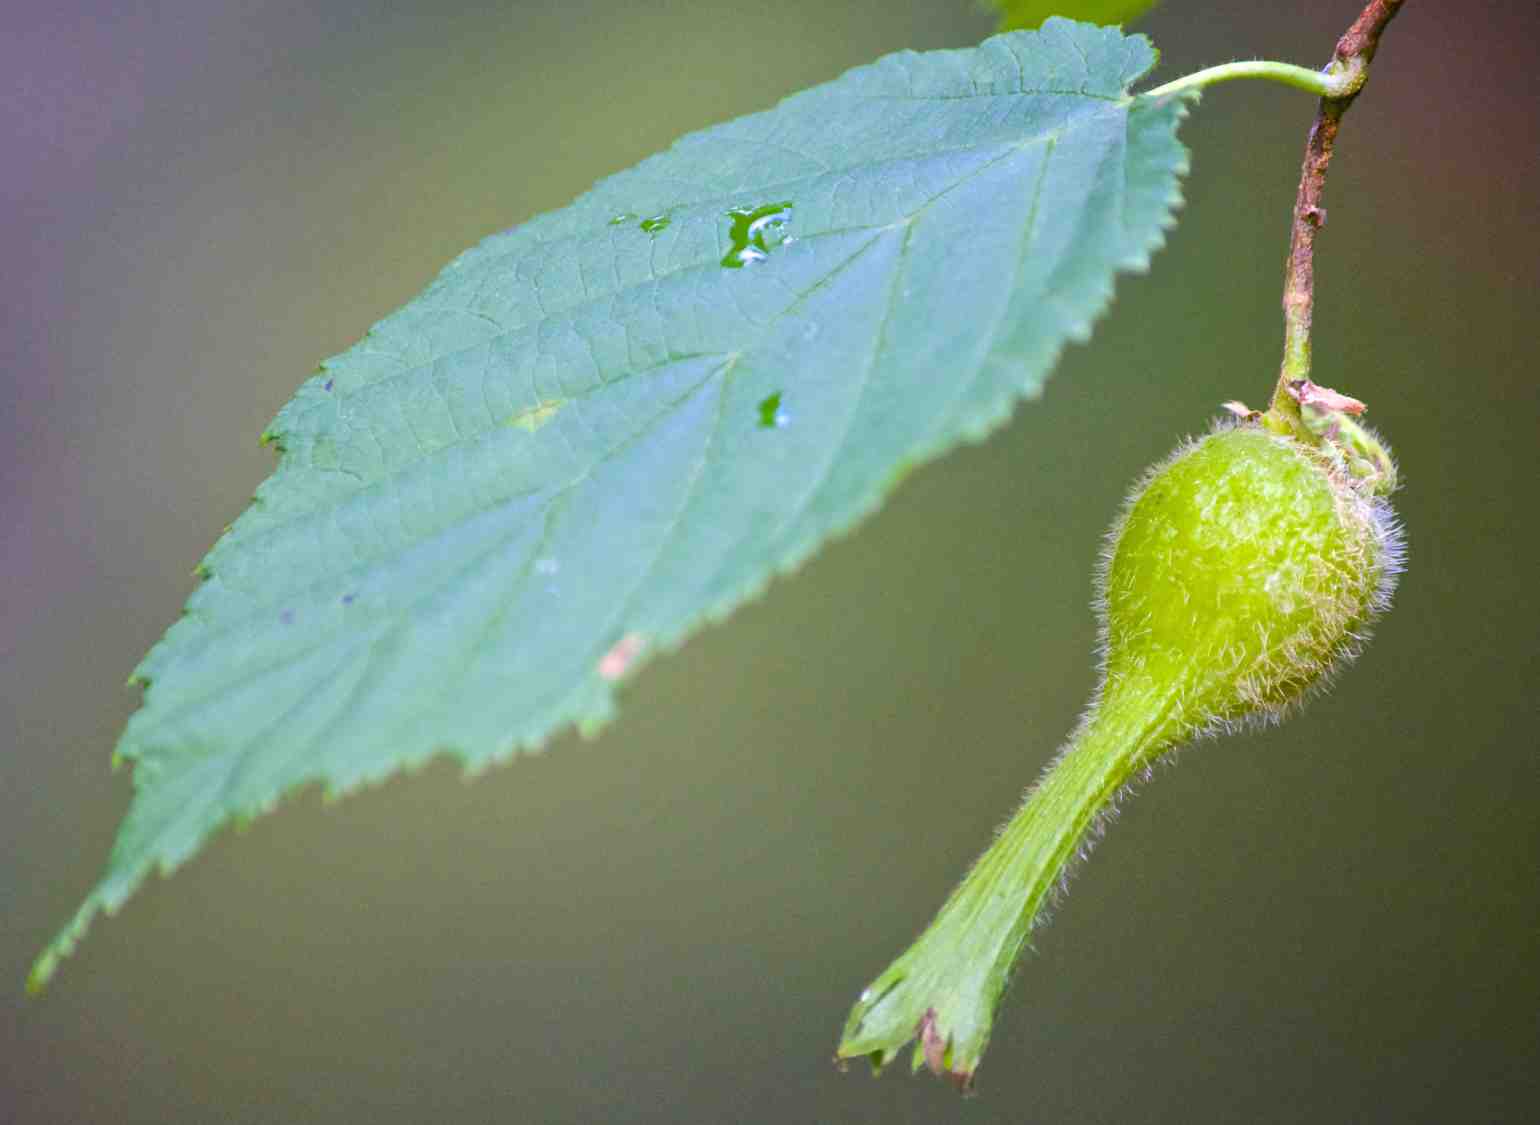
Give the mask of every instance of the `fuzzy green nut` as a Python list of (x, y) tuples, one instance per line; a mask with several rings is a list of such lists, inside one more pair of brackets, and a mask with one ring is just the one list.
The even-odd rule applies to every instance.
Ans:
[(1356, 650), (1363, 627), (1385, 606), (1399, 562), (1386, 503), (1338, 472), (1309, 445), (1250, 426), (1221, 430), (1184, 448), (1148, 475), (1110, 535), (1100, 597), (1106, 662), (1100, 709), (1162, 715), (1157, 731), (1181, 742), (1207, 728), (1246, 719), (1272, 719)]
[(1303, 429), (1283, 436), (1250, 420), (1188, 443), (1143, 478), (1109, 535), (1098, 587), (1103, 640), (1102, 684), (1084, 720), (1052, 766), (921, 937), (864, 991), (848, 1020), (837, 1057), (866, 1057), (879, 1069), (911, 1039), (917, 1040), (913, 1061), (968, 1087), (988, 1041), (996, 1007), (1042, 908), (1062, 887), (1067, 869), (1121, 789), (1163, 754), (1196, 737), (1248, 721), (1274, 721), (1357, 650), (1373, 617), (1386, 606), (1400, 561), (1400, 540), (1384, 493), (1394, 477), (1362, 473), (1330, 436)]

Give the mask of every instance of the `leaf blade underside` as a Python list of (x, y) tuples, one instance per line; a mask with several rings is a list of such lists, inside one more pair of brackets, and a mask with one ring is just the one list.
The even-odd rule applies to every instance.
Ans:
[(448, 751), (474, 769), (538, 745), (567, 724), (598, 725), (611, 715), (613, 687), (642, 653), (667, 648), (744, 601), (874, 509), (905, 469), (999, 426), (1019, 397), (1036, 395), (1066, 340), (1087, 338), (1119, 271), (1144, 269), (1171, 222), (1187, 157), (1175, 134), (1184, 104), (1127, 97), (1155, 57), (1144, 38), (1058, 20), (966, 50), (894, 54), (763, 112), (694, 134), (558, 210), (488, 239), (451, 263), (427, 290), (306, 381), (263, 437), (280, 446), (279, 466), (207, 557), (185, 613), (135, 671), (146, 692), (116, 751), (134, 764), (135, 795), (102, 880), (32, 970), (39, 988), (101, 910), (115, 911), (152, 869), (170, 872), (228, 819), (258, 816), (294, 788), (316, 780), (338, 794)]

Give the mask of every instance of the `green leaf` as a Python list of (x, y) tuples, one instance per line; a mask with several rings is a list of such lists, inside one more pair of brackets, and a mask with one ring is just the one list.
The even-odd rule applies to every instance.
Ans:
[(1041, 32), (1001, 35), (974, 49), (892, 55), (760, 113), (683, 138), (668, 152), (602, 182), (567, 208), (490, 238), (452, 263), (428, 289), (306, 382), (264, 435), (281, 450), (277, 470), (208, 556), (186, 612), (136, 670), (146, 692), (117, 749), (134, 767), (135, 795), (103, 879), (33, 971), (39, 987), (101, 909), (114, 911), (152, 869), (173, 870), (229, 818), (253, 818), (308, 781), (339, 794), (446, 751), (476, 769), (538, 745), (568, 723), (592, 729), (610, 716), (614, 686), (642, 660), (737, 606), (872, 510), (908, 467), (998, 426), (1019, 396), (1036, 394), (1066, 339), (1084, 339), (1111, 296), (1114, 272), (1143, 268), (1171, 222), (1186, 154), (1175, 138), (1183, 102), (1126, 96), (1156, 57), (1145, 39), (1053, 20)]
[(1103, 25), (1119, 25), (1136, 19), (1154, 6), (1157, 0), (987, 0), (1000, 14), (999, 28), (1005, 30), (1038, 28), (1051, 16), (1061, 16)]

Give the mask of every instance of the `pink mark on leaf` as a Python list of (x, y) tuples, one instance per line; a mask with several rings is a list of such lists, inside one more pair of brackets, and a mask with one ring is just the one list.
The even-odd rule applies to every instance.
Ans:
[(597, 671), (606, 680), (614, 682), (624, 676), (645, 646), (645, 638), (639, 633), (628, 633), (615, 643), (598, 662)]

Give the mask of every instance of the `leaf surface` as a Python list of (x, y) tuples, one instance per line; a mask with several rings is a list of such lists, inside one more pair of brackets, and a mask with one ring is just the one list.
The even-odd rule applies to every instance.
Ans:
[(1185, 107), (1126, 95), (1155, 59), (1148, 42), (1109, 30), (1051, 20), (1041, 32), (1001, 35), (974, 49), (892, 55), (760, 113), (703, 131), (597, 186), (568, 207), (489, 238), (450, 264), (426, 290), (303, 385), (265, 435), (281, 450), (276, 471), (207, 557), (185, 613), (136, 670), (146, 692), (117, 749), (134, 767), (135, 796), (102, 880), (33, 971), (39, 987), (100, 909), (115, 910), (151, 870), (177, 867), (224, 821), (258, 815), (305, 782), (340, 793), (447, 751), (475, 768), (532, 748), (569, 723), (592, 727), (611, 715), (613, 687), (642, 660), (738, 605), (873, 509), (904, 470), (1002, 422), (1019, 396), (1036, 394), (1066, 339), (1086, 339), (1119, 270), (1143, 269), (1171, 220), (1186, 156), (1174, 133)]

